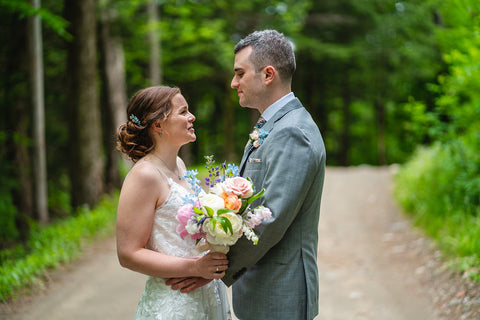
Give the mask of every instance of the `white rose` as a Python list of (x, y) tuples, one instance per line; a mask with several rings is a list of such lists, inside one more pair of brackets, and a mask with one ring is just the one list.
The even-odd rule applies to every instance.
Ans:
[(225, 204), (223, 198), (215, 194), (204, 194), (199, 196), (199, 199), (201, 206), (206, 206), (210, 208), (216, 212), (217, 210), (225, 208)]
[(196, 234), (200, 232), (201, 226), (201, 225), (191, 220), (189, 220), (186, 225), (185, 228), (189, 234)]
[(220, 216), (227, 218), (230, 222), (233, 230), (233, 234), (232, 235), (228, 229), (226, 233), (223, 229), (221, 225), (218, 221), (214, 228), (208, 218), (203, 224), (203, 229), (206, 233), (207, 237), (207, 242), (212, 244), (231, 245), (235, 244), (237, 240), (241, 237), (242, 233), (242, 227), (243, 223), (242, 218), (238, 215), (234, 213), (227, 213)]
[(252, 140), (257, 140), (259, 139), (259, 135), (257, 130), (255, 130), (249, 135)]
[(224, 187), (225, 187), (223, 182), (218, 182), (220, 183), (216, 183), (213, 188), (210, 189), (212, 193), (213, 193), (220, 196), (224, 193)]

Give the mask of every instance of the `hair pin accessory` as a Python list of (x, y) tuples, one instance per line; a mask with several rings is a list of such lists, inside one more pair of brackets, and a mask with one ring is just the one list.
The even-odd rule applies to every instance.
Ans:
[(140, 126), (142, 125), (139, 119), (133, 114), (131, 114), (130, 117), (129, 117), (132, 122), (137, 125)]

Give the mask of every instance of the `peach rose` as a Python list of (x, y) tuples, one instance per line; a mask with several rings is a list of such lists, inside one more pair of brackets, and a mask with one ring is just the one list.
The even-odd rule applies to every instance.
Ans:
[(224, 183), (224, 189), (227, 193), (234, 194), (242, 198), (248, 198), (252, 196), (253, 194), (253, 187), (252, 183), (248, 180), (242, 177), (236, 177), (232, 178), (227, 178)]
[(242, 203), (241, 199), (237, 196), (232, 194), (228, 195), (227, 194), (225, 198), (224, 199), (225, 204), (225, 208), (237, 211), (241, 208), (242, 204)]

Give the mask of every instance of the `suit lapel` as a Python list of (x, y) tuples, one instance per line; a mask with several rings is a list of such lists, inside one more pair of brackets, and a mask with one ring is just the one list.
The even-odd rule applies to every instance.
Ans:
[[(273, 128), (275, 123), (288, 113), (293, 110), (300, 108), (302, 105), (296, 97), (295, 99), (291, 101), (274, 114), (274, 115), (270, 120), (266, 122), (262, 129), (267, 130), (269, 133)], [(242, 159), (240, 165), (240, 175), (242, 175), (245, 168), (246, 163), (250, 155), (253, 151), (255, 149), (251, 143), (247, 142)]]
[(268, 129), (270, 132), (270, 128), (273, 127), (274, 123), (281, 119), (282, 118), (288, 113), (291, 111), (302, 107), (302, 103), (296, 98), (289, 102), (278, 111), (274, 114), (274, 115), (264, 126), (264, 128)]
[(244, 151), (240, 165), (240, 175), (242, 175), (244, 170), (245, 164), (250, 154), (253, 150), (254, 149), (252, 144), (249, 142), (248, 141)]

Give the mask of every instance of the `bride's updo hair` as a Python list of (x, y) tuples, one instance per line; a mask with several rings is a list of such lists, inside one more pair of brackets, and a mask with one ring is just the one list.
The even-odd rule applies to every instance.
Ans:
[(181, 93), (179, 89), (165, 86), (155, 86), (146, 88), (139, 91), (131, 98), (127, 107), (127, 122), (119, 126), (117, 132), (118, 141), (117, 144), (117, 149), (121, 151), (134, 162), (148, 154), (154, 147), (154, 142), (149, 133), (150, 126), (159, 120), (163, 120), (167, 118), (172, 108), (171, 102), (174, 96)]

